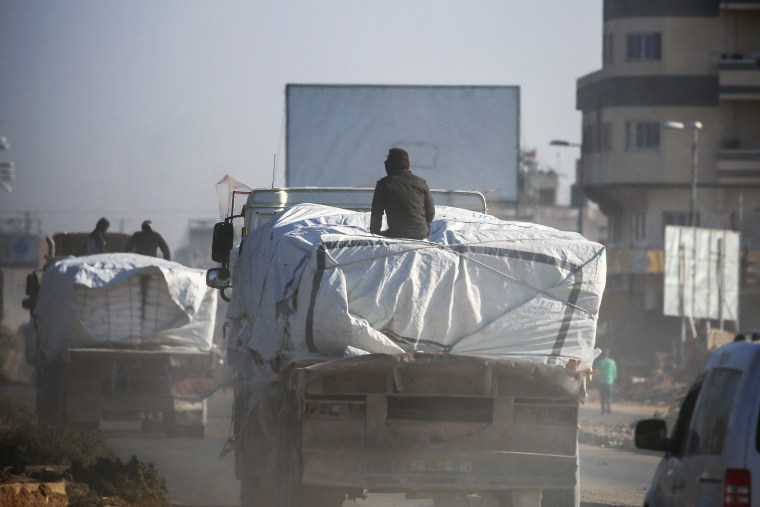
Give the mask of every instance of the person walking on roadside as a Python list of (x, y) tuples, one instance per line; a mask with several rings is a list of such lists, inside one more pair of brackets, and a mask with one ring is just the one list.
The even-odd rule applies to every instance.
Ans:
[(105, 235), (110, 226), (110, 222), (104, 216), (98, 220), (95, 228), (88, 237), (86, 245), (86, 255), (92, 255), (106, 252), (106, 248)]
[(141, 230), (134, 233), (127, 243), (125, 250), (130, 253), (132, 252), (148, 256), (157, 257), (157, 250), (160, 249), (165, 260), (171, 260), (170, 251), (168, 246), (163, 237), (157, 232), (153, 231), (151, 220), (146, 220), (142, 223)]
[(599, 383), (601, 410), (602, 415), (607, 414), (611, 414), (611, 405), (613, 401), (613, 393), (614, 385), (617, 379), (617, 366), (615, 360), (610, 357), (609, 350), (604, 349), (601, 358), (596, 362), (595, 369), (599, 372), (596, 376), (596, 379)]
[[(373, 197), (370, 224), (370, 233), (393, 238), (426, 239), (430, 236), (430, 225), (435, 215), (434, 201), (427, 183), (424, 179), (411, 173), (408, 151), (398, 148), (391, 148), (384, 163), (387, 175), (377, 182)], [(382, 220), (385, 213), (388, 229), (381, 232)]]

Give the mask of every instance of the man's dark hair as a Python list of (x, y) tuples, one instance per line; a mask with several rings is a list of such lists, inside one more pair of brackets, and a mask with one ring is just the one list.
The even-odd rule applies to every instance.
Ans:
[(410, 166), (409, 156), (406, 150), (399, 148), (390, 148), (385, 164), (386, 163), (386, 168), (392, 171), (397, 170), (408, 170)]

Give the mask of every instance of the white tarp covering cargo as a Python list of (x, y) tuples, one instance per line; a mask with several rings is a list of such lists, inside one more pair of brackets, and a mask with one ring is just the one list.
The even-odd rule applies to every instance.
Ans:
[(61, 349), (87, 347), (102, 347), (148, 349), (167, 347), (188, 347), (203, 351), (211, 350), (217, 298), (216, 291), (206, 287), (204, 270), (189, 268), (174, 262), (137, 254), (113, 253), (61, 259), (48, 266), (44, 272), (36, 311), (39, 343), (43, 359), (52, 359)]
[(252, 356), (267, 362), (280, 353), (314, 353), (337, 357), (349, 350), (396, 354), (415, 351), (516, 358), (551, 364), (563, 364), (570, 360), (580, 361), (583, 368), (593, 365), (597, 317), (606, 278), (605, 248), (577, 234), (526, 223), (500, 221), (492, 216), (438, 206), (429, 241), (388, 239), (368, 233), (369, 213), (354, 212), (318, 205), (308, 204), (291, 207), (244, 239), (233, 276), (234, 290), (229, 313), (233, 327), (229, 358), (235, 369), (249, 371)]

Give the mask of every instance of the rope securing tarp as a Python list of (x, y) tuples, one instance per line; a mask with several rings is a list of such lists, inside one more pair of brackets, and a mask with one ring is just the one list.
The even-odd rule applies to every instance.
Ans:
[(606, 278), (605, 247), (572, 232), (565, 232), (534, 224), (501, 221), (491, 216), (453, 208), (437, 207), (430, 240), (392, 239), (368, 233), (369, 214), (307, 203), (289, 208), (245, 238), (233, 271), (234, 289), (229, 313), (236, 333), (230, 341), (232, 352), (250, 350), (267, 361), (282, 353), (316, 353), (339, 358), (347, 346), (371, 353), (437, 352), (513, 358), (558, 365), (572, 359), (589, 368), (595, 356), (596, 321)]

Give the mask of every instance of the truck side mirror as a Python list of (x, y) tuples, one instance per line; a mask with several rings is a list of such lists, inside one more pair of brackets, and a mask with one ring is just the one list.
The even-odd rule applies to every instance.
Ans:
[(25, 293), (27, 296), (31, 296), (35, 297), (39, 294), (40, 288), (40, 284), (39, 279), (35, 273), (31, 273), (27, 275), (26, 280)]
[(223, 267), (213, 268), (207, 270), (206, 275), (206, 285), (211, 288), (218, 289), (224, 289), (230, 287), (230, 273), (228, 269)]
[(25, 310), (34, 311), (40, 290), (40, 283), (36, 273), (30, 273), (26, 278), (25, 294), (28, 296), (22, 300), (22, 306)]
[(212, 260), (224, 264), (229, 263), (230, 253), (233, 246), (234, 236), (234, 230), (231, 222), (220, 222), (214, 225), (212, 245)]
[(648, 419), (639, 421), (636, 425), (634, 440), (636, 447), (644, 450), (661, 451), (667, 451), (669, 443), (667, 436), (667, 426), (664, 420), (658, 419)]

